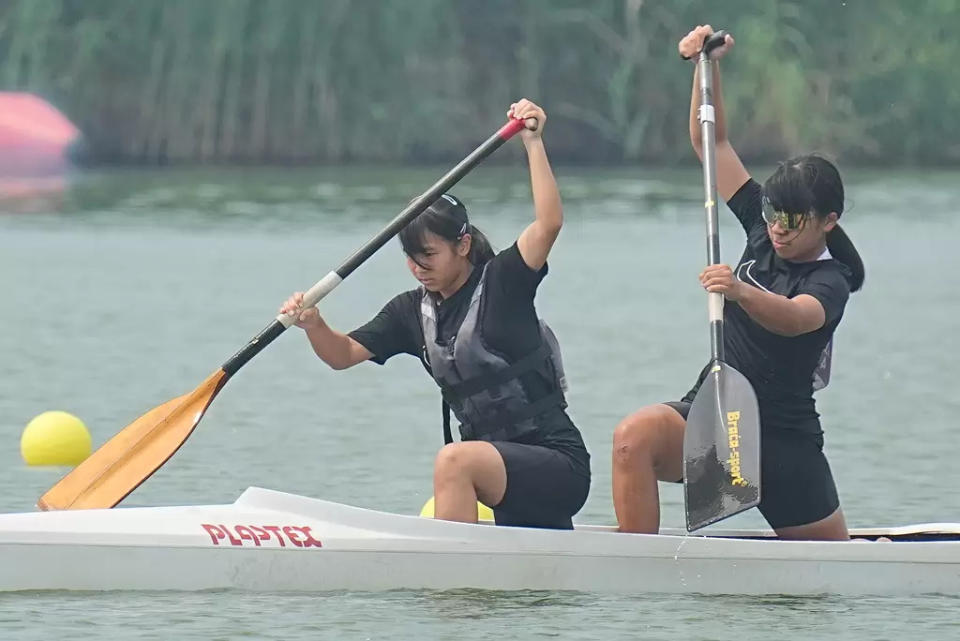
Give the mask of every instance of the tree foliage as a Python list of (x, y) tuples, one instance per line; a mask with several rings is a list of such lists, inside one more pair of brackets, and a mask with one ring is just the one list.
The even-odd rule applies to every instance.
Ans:
[(686, 123), (692, 68), (677, 57), (676, 40), (699, 22), (729, 29), (738, 43), (723, 66), (731, 134), (743, 156), (768, 159), (814, 148), (860, 162), (900, 164), (960, 161), (960, 92), (954, 60), (959, 52), (960, 4), (955, 0), (725, 0), (136, 0), (13, 0), (0, 5), (0, 89), (34, 91), (51, 99), (76, 121), (101, 159), (129, 163), (429, 161), (456, 157), (499, 120), (509, 102), (523, 95), (543, 103), (551, 117), (550, 146), (554, 158), (591, 163), (644, 162), (672, 163), (690, 157)]

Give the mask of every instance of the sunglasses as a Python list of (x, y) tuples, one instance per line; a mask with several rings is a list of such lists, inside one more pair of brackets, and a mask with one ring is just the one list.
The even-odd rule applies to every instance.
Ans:
[(787, 230), (797, 230), (802, 227), (806, 219), (810, 217), (810, 213), (789, 213), (776, 210), (768, 198), (765, 195), (762, 200), (762, 217), (769, 227), (779, 223), (781, 227)]

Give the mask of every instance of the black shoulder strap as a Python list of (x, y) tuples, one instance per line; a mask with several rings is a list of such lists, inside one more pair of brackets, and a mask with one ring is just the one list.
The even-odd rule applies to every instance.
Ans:
[(450, 408), (446, 400), (442, 400), (443, 429), (444, 443), (447, 444), (453, 443), (451, 428), (450, 413)]

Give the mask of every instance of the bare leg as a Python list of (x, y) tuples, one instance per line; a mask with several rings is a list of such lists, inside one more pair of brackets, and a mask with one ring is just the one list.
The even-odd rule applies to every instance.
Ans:
[(785, 540), (849, 540), (849, 534), (841, 508), (838, 507), (836, 511), (823, 519), (807, 524), (776, 529), (778, 537)]
[(683, 436), (686, 422), (678, 412), (665, 404), (646, 406), (625, 418), (615, 429), (613, 448), (613, 498), (620, 531), (656, 534), (659, 530), (660, 514), (657, 480), (676, 482), (682, 478)]
[(502, 501), (506, 488), (506, 471), (504, 462), (498, 450), (491, 443), (480, 441), (469, 441), (448, 444), (441, 448), (435, 460), (434, 478), (435, 518), (454, 521), (477, 523), (477, 500), (494, 507)]

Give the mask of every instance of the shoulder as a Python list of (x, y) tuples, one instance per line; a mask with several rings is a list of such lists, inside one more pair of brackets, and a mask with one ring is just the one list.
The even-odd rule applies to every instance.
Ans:
[(403, 325), (409, 324), (410, 320), (419, 318), (422, 297), (422, 293), (420, 289), (414, 289), (399, 293), (387, 302), (381, 310), (380, 315), (391, 322)]
[(492, 273), (503, 273), (510, 276), (519, 276), (526, 279), (531, 279), (539, 282), (548, 273), (548, 265), (546, 264), (539, 270), (534, 270), (529, 267), (523, 259), (516, 242), (511, 245), (494, 256), (489, 262), (487, 268), (488, 275)]
[(350, 337), (359, 343), (374, 355), (373, 361), (381, 364), (398, 353), (408, 353), (415, 356), (419, 354), (419, 347), (422, 343), (419, 337), (420, 332), (419, 311), (419, 290), (411, 290), (397, 295), (388, 301), (374, 318), (362, 326), (349, 333)]
[(526, 304), (533, 300), (537, 290), (548, 270), (547, 263), (539, 270), (533, 270), (524, 261), (515, 242), (512, 246), (500, 252), (487, 263), (484, 290), (484, 296), (498, 301), (497, 307), (507, 304)]
[[(738, 219), (748, 236), (752, 234), (759, 228), (764, 226), (762, 215), (762, 201), (763, 191), (761, 185), (750, 177), (734, 194), (727, 202), (728, 207)], [(764, 229), (764, 236), (767, 236)]]
[(747, 209), (755, 209), (759, 212), (762, 207), (762, 186), (755, 180), (752, 177), (743, 184), (727, 202), (730, 209), (735, 211)]
[(423, 296), (421, 290), (418, 288), (402, 292), (391, 299), (386, 306), (395, 311), (400, 312), (411, 309), (415, 310), (419, 308)]
[(803, 281), (808, 284), (814, 283), (829, 286), (835, 288), (840, 291), (845, 291), (849, 294), (851, 272), (847, 266), (833, 259), (817, 261), (816, 266), (808, 272)]
[(826, 324), (839, 319), (850, 295), (849, 269), (834, 259), (821, 261), (802, 277), (796, 294), (808, 294), (817, 299), (823, 307), (826, 315)]

